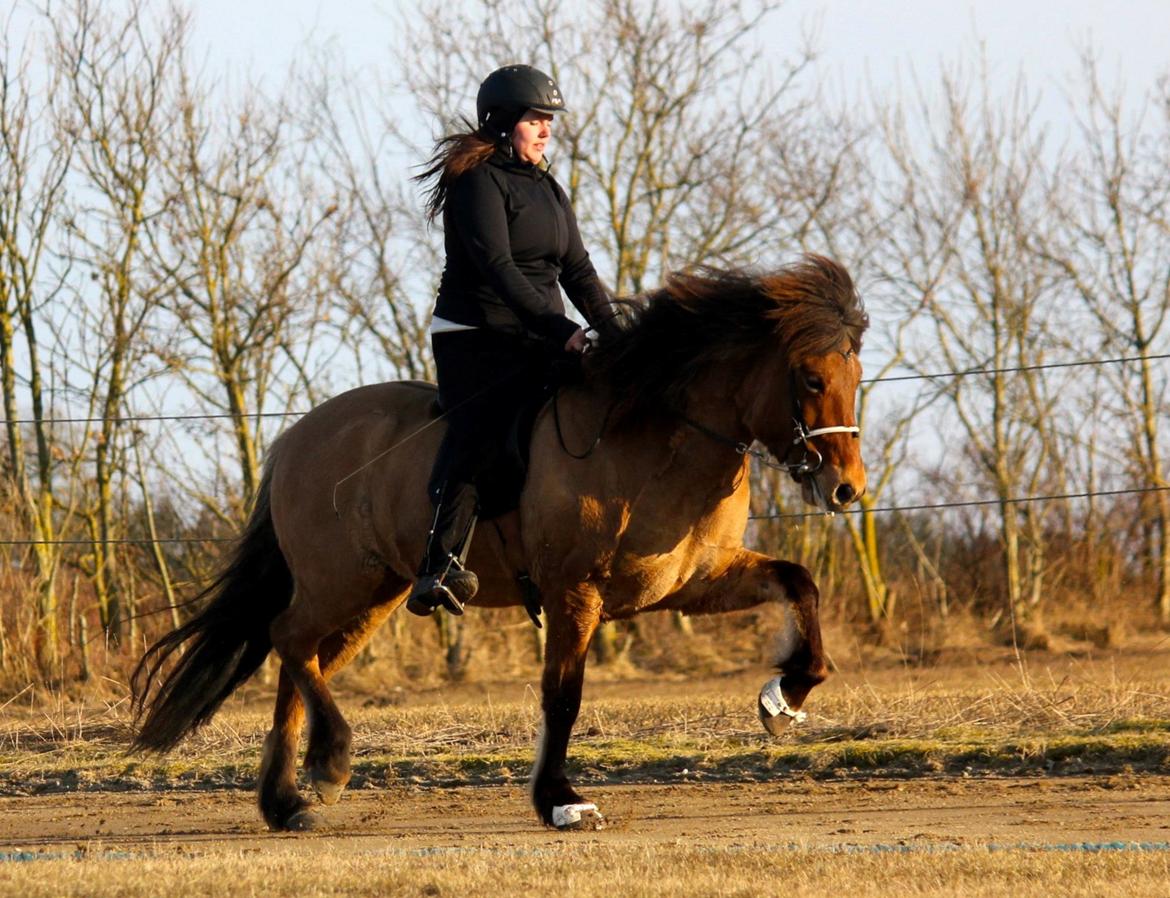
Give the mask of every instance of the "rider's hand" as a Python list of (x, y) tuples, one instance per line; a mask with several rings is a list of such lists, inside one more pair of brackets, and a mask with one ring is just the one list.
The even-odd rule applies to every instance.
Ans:
[(570, 337), (566, 343), (564, 348), (566, 352), (575, 353), (584, 353), (588, 347), (589, 341), (583, 328), (578, 328)]

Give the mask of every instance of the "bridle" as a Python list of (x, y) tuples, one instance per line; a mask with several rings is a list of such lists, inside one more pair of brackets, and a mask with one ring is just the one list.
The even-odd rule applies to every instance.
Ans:
[[(799, 461), (789, 462), (773, 458), (770, 452), (752, 448), (751, 444), (728, 437), (713, 430), (685, 415), (680, 413), (680, 417), (688, 425), (713, 440), (734, 449), (739, 455), (753, 458), (765, 467), (786, 471), (798, 478), (817, 473), (823, 465), (823, 456), (810, 441), (814, 437), (838, 433), (860, 434), (860, 428), (856, 426), (835, 425), (809, 429), (798, 415), (793, 417), (794, 435), (788, 451), (797, 446), (803, 446), (803, 455)], [(810, 454), (815, 457), (815, 461), (810, 461)]]
[[(765, 467), (778, 470), (784, 470), (798, 479), (817, 473), (823, 465), (823, 456), (811, 441), (815, 437), (839, 433), (860, 435), (860, 426), (833, 425), (809, 429), (804, 422), (797, 404), (797, 411), (793, 418), (793, 439), (784, 455), (785, 459), (797, 445), (803, 447), (803, 454), (798, 462), (789, 462), (773, 458), (770, 452), (752, 448), (752, 444), (726, 436), (693, 419), (677, 408), (674, 413), (686, 424), (714, 441), (730, 447), (740, 455), (752, 458)], [(586, 459), (599, 445), (614, 407), (613, 402), (608, 406), (596, 436), (585, 451), (580, 454), (571, 451), (566, 444), (562, 430), (557, 400), (560, 390), (553, 393), (552, 404), (556, 431), (562, 450), (575, 459)], [(795, 373), (791, 375), (790, 395), (796, 397)], [(841, 353), (846, 359), (853, 355), (853, 349)], [(810, 454), (816, 459), (810, 461)]]
[[(794, 371), (790, 377), (790, 395), (797, 410), (793, 417), (793, 438), (782, 458), (773, 459), (769, 452), (752, 448), (751, 444), (720, 434), (680, 412), (681, 419), (687, 424), (715, 441), (733, 448), (739, 455), (753, 458), (762, 465), (771, 469), (784, 470), (798, 479), (817, 473), (823, 465), (823, 457), (811, 441), (813, 437), (841, 433), (860, 435), (860, 426), (833, 425), (809, 429), (803, 420), (796, 398), (796, 376)], [(795, 462), (784, 461), (798, 445), (804, 449), (801, 458)], [(847, 359), (854, 353), (851, 349), (840, 353)]]

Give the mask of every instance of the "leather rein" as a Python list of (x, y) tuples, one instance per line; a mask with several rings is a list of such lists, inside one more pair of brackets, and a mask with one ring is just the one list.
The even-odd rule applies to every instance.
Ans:
[[(677, 412), (680, 419), (689, 426), (716, 442), (730, 447), (740, 455), (751, 457), (766, 467), (785, 471), (798, 477), (816, 473), (823, 464), (823, 456), (810, 441), (813, 437), (839, 433), (860, 434), (860, 426), (836, 425), (821, 427), (810, 430), (800, 417), (793, 417), (793, 438), (788, 450), (802, 444), (804, 452), (800, 460), (792, 463), (773, 459), (767, 451), (752, 448), (751, 444), (726, 436), (711, 429), (681, 412)], [(600, 443), (614, 407), (613, 402), (608, 406), (596, 436), (581, 454), (568, 449), (562, 430), (557, 399), (559, 391), (552, 398), (554, 422), (558, 440), (563, 451), (571, 457), (580, 460), (588, 458)], [(810, 461), (810, 454), (816, 458)]]

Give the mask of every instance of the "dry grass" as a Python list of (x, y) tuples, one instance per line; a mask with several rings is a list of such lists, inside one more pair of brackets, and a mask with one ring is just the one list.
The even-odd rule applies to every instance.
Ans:
[[(828, 774), (942, 772), (1109, 772), (1130, 769), (1170, 771), (1170, 700), (1164, 679), (1165, 655), (1138, 659), (1050, 660), (1028, 666), (987, 664), (937, 670), (896, 669), (838, 674), (813, 695), (809, 721), (780, 742), (766, 738), (754, 717), (754, 693), (767, 673), (749, 673), (698, 685), (669, 682), (599, 684), (587, 695), (570, 754), (586, 781), (670, 776), (685, 768), (690, 776), (749, 779), (781, 769), (801, 769)], [(0, 731), (0, 787), (7, 791), (250, 785), (270, 711), (255, 695), (233, 702), (206, 728), (164, 759), (132, 758), (123, 754), (133, 726), (124, 700), (87, 707), (68, 702), (8, 704)], [(409, 697), (410, 704), (385, 704), (377, 695), (343, 697), (342, 705), (355, 731), (355, 787), (400, 782), (509, 782), (526, 774), (540, 721), (538, 694), (529, 686), (514, 684), (465, 687)]]
[[(777, 845), (750, 839), (697, 848), (693, 837), (650, 840), (618, 832), (570, 837), (554, 834), (510, 848), (506, 836), (439, 849), (406, 848), (392, 839), (267, 839), (244, 850), (230, 842), (160, 841), (152, 850), (127, 852), (91, 840), (77, 856), (68, 840), (25, 862), (0, 857), (0, 896), (148, 896), (181, 888), (188, 894), (246, 896), (457, 895), (461, 898), (539, 893), (657, 896), (819, 895), (884, 896), (1165, 896), (1170, 878), (1170, 851), (993, 850), (985, 845), (945, 843), (829, 848), (809, 844)], [(572, 750), (581, 780), (755, 777), (796, 766), (832, 774), (1026, 768), (1029, 772), (1121, 768), (1170, 771), (1170, 711), (1164, 653), (1091, 659), (1032, 657), (1026, 665), (994, 659), (945, 668), (859, 667), (839, 673), (814, 695), (807, 725), (779, 742), (766, 739), (754, 718), (754, 694), (768, 673), (758, 670), (706, 681), (591, 682)], [(167, 758), (147, 761), (123, 756), (131, 724), (124, 699), (86, 707), (63, 699), (47, 703), (22, 696), (4, 708), (0, 734), (0, 786), (11, 791), (251, 785), (270, 711), (267, 695), (253, 689)], [(466, 685), (422, 694), (365, 692), (344, 680), (342, 705), (355, 729), (355, 786), (399, 782), (508, 782), (525, 776), (539, 722), (539, 697), (524, 683)]]
[(229, 851), (175, 857), (99, 856), (0, 864), (0, 894), (18, 894), (25, 898), (45, 896), (151, 896), (167, 893), (180, 884), (185, 894), (312, 898), (316, 896), (409, 895), (470, 897), (518, 894), (657, 896), (848, 895), (860, 898), (890, 895), (1036, 898), (1094, 896), (1164, 897), (1170, 877), (1170, 854), (1163, 852), (1109, 852), (1092, 854), (1039, 851), (975, 849), (935, 853), (838, 853), (816, 849), (747, 847), (719, 851), (676, 846), (618, 847), (578, 843), (526, 849), (381, 850), (356, 854), (331, 854), (326, 863), (315, 862), (300, 849), (242, 853)]

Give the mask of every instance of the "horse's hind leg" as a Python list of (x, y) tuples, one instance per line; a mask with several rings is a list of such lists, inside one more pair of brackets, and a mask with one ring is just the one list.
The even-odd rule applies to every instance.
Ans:
[(600, 599), (594, 592), (587, 597), (572, 593), (562, 602), (548, 609), (548, 630), (545, 665), (542, 680), (542, 702), (544, 724), (537, 756), (530, 782), (532, 800), (537, 813), (546, 824), (560, 828), (595, 828), (602, 820), (596, 809), (589, 810), (566, 776), (564, 767), (570, 735), (579, 711), (588, 647), (599, 622)]
[[(297, 786), (296, 757), (300, 734), (304, 719), (304, 705), (288, 667), (282, 663), (272, 728), (266, 739), (259, 781), (258, 798), (262, 814), (271, 829), (310, 829), (320, 821), (309, 809), (309, 804), (301, 795)], [(389, 614), (400, 604), (405, 592), (369, 609), (320, 642), (316, 660), (322, 680), (327, 681), (356, 655)], [(344, 741), (326, 740), (327, 752), (322, 764), (320, 744), (315, 758), (312, 751), (314, 726), (310, 731), (310, 749), (305, 758), (317, 794), (326, 804), (336, 801), (349, 777), (349, 731), (346, 725)]]
[(265, 739), (258, 786), (258, 801), (262, 815), (271, 829), (311, 829), (316, 821), (308, 810), (309, 804), (300, 794), (296, 779), (296, 754), (304, 717), (304, 707), (291, 678), (282, 665), (280, 672), (272, 727)]

